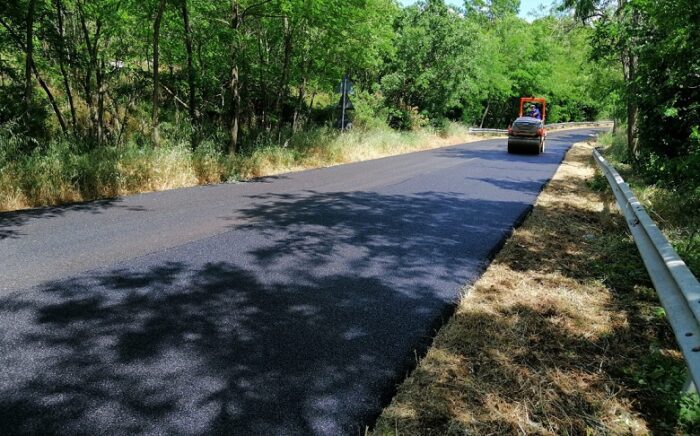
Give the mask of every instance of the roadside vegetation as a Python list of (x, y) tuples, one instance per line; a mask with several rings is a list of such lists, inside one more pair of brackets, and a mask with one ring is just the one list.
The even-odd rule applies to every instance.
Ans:
[[(621, 73), (607, 62), (590, 62), (592, 29), (554, 10), (529, 23), (517, 16), (518, 2), (469, 0), (462, 6), (449, 6), (442, 0), (426, 0), (407, 7), (390, 0), (231, 0), (227, 1), (181, 0), (120, 1), (116, 0), (15, 0), (0, 10), (0, 211), (205, 183), (236, 180), (294, 169), (337, 163), (445, 144), (443, 137), (462, 138), (465, 125), (505, 128), (516, 115), (518, 98), (525, 95), (545, 96), (550, 104), (549, 121), (582, 121), (613, 116), (618, 95), (606, 91)], [(353, 82), (352, 132), (339, 135), (338, 84), (346, 73)]]
[(399, 388), (397, 395), (379, 419), (373, 434), (649, 434), (698, 434), (700, 430), (700, 403), (697, 394), (681, 394), (685, 373), (684, 362), (634, 244), (606, 186), (595, 171), (591, 156), (592, 144), (577, 144), (568, 154), (562, 166), (540, 196), (530, 216), (510, 238), (482, 277), (466, 292), (453, 317), (441, 328), (426, 356)]
[[(330, 128), (323, 128), (294, 135), (282, 146), (275, 144), (263, 144), (235, 155), (223, 154), (213, 142), (202, 143), (194, 152), (187, 143), (174, 144), (155, 148), (130, 145), (119, 147), (103, 147), (76, 153), (67, 142), (55, 142), (45, 149), (14, 159), (3, 160), (0, 151), (0, 211), (118, 196), (128, 194), (177, 188), (197, 185), (245, 180), (292, 171), (342, 164), (483, 139), (469, 134), (467, 128), (457, 123), (449, 123), (440, 130), (426, 128), (415, 131), (397, 131), (387, 127), (369, 130), (356, 130), (342, 134)], [(15, 139), (11, 137), (6, 139), (6, 147), (11, 147)]]
[(606, 155), (615, 165), (650, 211), (652, 216), (696, 276), (700, 273), (700, 150), (700, 58), (696, 50), (700, 42), (700, 3), (694, 0), (645, 1), (565, 0), (563, 5), (572, 9), (578, 19), (592, 27), (591, 57), (599, 62), (609, 62), (619, 66), (623, 78), (609, 89), (619, 97), (616, 119), (622, 121), (614, 134), (604, 136), (601, 141), (607, 148)]
[[(609, 133), (602, 136), (600, 141), (606, 158), (614, 165), (642, 203), (684, 261), (696, 276), (700, 276), (700, 212), (700, 186), (688, 180), (675, 183), (670, 175), (666, 174), (663, 166), (669, 164), (660, 159), (653, 159), (646, 168), (638, 170), (638, 165), (629, 154), (625, 135), (619, 132), (615, 134)], [(690, 173), (688, 179), (696, 175)]]

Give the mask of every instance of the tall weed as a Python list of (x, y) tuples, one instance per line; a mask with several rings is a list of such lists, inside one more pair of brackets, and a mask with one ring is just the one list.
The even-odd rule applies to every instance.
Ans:
[(21, 149), (23, 139), (0, 131), (0, 140), (5, 146), (0, 148), (0, 211), (50, 205), (130, 194), (259, 177), (308, 168), (314, 168), (369, 159), (462, 142), (470, 138), (466, 127), (452, 123), (446, 124), (438, 131), (433, 128), (426, 128), (414, 131), (395, 131), (386, 126), (369, 129), (356, 128), (344, 133), (325, 127), (295, 133), (287, 132), (261, 133), (236, 156), (226, 154), (221, 140), (214, 137), (203, 139), (195, 151), (191, 150), (190, 140), (192, 132), (173, 123), (162, 123), (161, 130), (163, 146), (156, 148), (142, 144), (142, 138), (136, 135), (123, 145), (86, 148), (84, 144), (74, 144), (66, 139), (52, 141), (45, 146), (36, 146), (31, 154), (13, 152)]

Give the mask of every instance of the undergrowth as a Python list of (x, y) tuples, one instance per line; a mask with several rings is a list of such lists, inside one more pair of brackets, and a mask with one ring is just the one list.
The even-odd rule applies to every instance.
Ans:
[[(625, 133), (614, 133), (601, 134), (600, 143), (604, 148), (604, 155), (617, 169), (674, 247), (681, 257), (696, 276), (700, 275), (700, 199), (700, 188), (690, 183), (676, 183), (664, 177), (659, 177), (660, 172), (647, 167), (653, 164), (647, 162), (643, 168), (629, 156)], [(679, 394), (686, 375), (685, 366), (669, 359), (655, 343), (648, 355), (634, 365), (625, 369), (625, 373), (643, 390), (655, 399), (654, 404), (666, 413), (677, 413), (678, 422), (700, 432), (700, 401), (697, 394)], [(657, 303), (652, 312), (647, 314), (648, 319), (656, 319), (665, 322), (665, 313), (663, 308)], [(591, 186), (600, 191), (607, 189), (607, 180), (598, 172)], [(650, 301), (658, 300), (657, 294), (650, 292)]]
[(616, 134), (608, 133), (601, 136), (600, 143), (604, 148), (605, 157), (615, 166), (669, 240), (681, 257), (696, 276), (700, 276), (700, 212), (700, 186), (695, 186), (693, 182), (695, 175), (688, 174), (687, 183), (680, 183), (668, 177), (663, 177), (659, 175), (662, 170), (649, 167), (654, 165), (662, 167), (664, 163), (654, 163), (634, 164), (628, 153), (625, 135), (621, 132)]

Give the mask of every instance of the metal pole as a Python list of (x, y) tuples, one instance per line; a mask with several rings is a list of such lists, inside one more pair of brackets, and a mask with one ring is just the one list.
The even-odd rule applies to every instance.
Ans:
[(341, 89), (342, 93), (342, 99), (341, 118), (341, 131), (345, 131), (345, 121), (346, 91), (346, 78), (344, 77), (342, 81)]

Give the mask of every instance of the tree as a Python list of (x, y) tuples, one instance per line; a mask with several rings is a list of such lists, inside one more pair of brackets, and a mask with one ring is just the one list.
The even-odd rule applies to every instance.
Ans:
[(404, 9), (397, 19), (395, 30), (397, 35), (395, 40), (396, 52), (387, 62), (388, 68), (381, 82), (382, 90), (391, 104), (396, 108), (409, 107), (420, 107), (428, 117), (442, 118), (451, 113), (453, 117), (459, 118), (465, 107), (465, 102), (472, 101), (478, 86), (475, 81), (477, 74), (478, 47), (480, 42), (480, 36), (476, 25), (465, 20), (458, 11), (449, 7), (441, 0), (432, 0)]
[(465, 0), (465, 9), (468, 15), (475, 14), (480, 15), (492, 21), (499, 20), (511, 16), (517, 15), (520, 7), (520, 0)]
[[(359, 93), (373, 102), (372, 116), (404, 128), (411, 117), (417, 126), (429, 121), (438, 127), (447, 119), (469, 123), (504, 127), (511, 121), (519, 95), (543, 94), (556, 103), (551, 115), (565, 119), (595, 116), (597, 106), (591, 97), (597, 65), (576, 69), (589, 40), (575, 36), (586, 32), (580, 28), (568, 35), (562, 17), (527, 22), (517, 17), (519, 2), (512, 0), (468, 1), (463, 8), (448, 5), (442, 0), (428, 0), (404, 9), (392, 0), (230, 0), (224, 3), (199, 0), (16, 0), (0, 13), (0, 80), (0, 124), (18, 113), (23, 131), (35, 136), (71, 131), (77, 149), (129, 144), (158, 146), (161, 142), (179, 141), (181, 132), (189, 132), (192, 148), (206, 138), (232, 155), (258, 142), (283, 142), (300, 130), (321, 126), (331, 121), (337, 83), (349, 73)], [(32, 98), (31, 113), (28, 117), (28, 98)], [(6, 102), (15, 102), (19, 109), (10, 108)]]
[(33, 59), (34, 23), (36, 0), (29, 0), (27, 9), (26, 20), (25, 59), (25, 90), (24, 95), (25, 115), (29, 116), (32, 99), (33, 89), (32, 77), (33, 67)]
[(647, 169), (656, 177), (667, 183), (692, 187), (700, 186), (700, 71), (700, 59), (697, 54), (697, 48), (700, 44), (700, 34), (697, 29), (700, 16), (700, 4), (690, 0), (671, 0), (666, 2), (639, 1), (633, 4), (637, 17), (632, 40), (635, 44), (636, 68), (635, 100), (639, 103), (639, 151)]
[(636, 81), (637, 59), (633, 29), (639, 25), (639, 15), (637, 9), (626, 0), (619, 0), (615, 3), (605, 0), (564, 0), (562, 7), (574, 10), (576, 16), (580, 21), (585, 22), (595, 19), (597, 35), (593, 38), (594, 54), (594, 60), (613, 55), (618, 57), (624, 78), (626, 102), (627, 141), (630, 155), (638, 157), (639, 151), (637, 145), (637, 122)]
[(195, 69), (194, 70), (193, 50), (192, 31), (190, 23), (189, 15), (188, 0), (181, 0), (181, 12), (183, 21), (184, 39), (187, 55), (188, 89), (188, 96), (190, 121), (193, 125), (192, 147), (195, 148), (197, 143), (198, 113), (196, 106)]
[(160, 138), (158, 126), (158, 115), (160, 100), (160, 88), (159, 81), (160, 77), (159, 62), (159, 41), (162, 17), (165, 9), (166, 0), (159, 0), (153, 25), (153, 83), (152, 106), (152, 140), (155, 146), (160, 146)]

